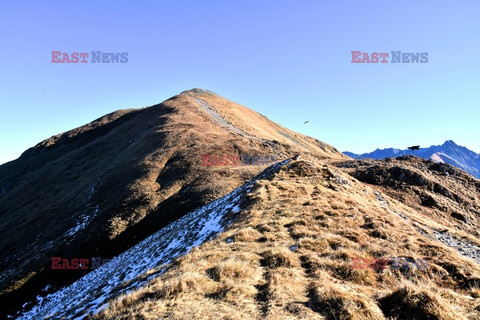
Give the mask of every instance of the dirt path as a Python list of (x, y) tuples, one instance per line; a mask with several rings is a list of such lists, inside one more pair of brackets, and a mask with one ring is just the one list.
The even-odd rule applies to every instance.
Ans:
[[(419, 233), (425, 236), (431, 240), (435, 239), (441, 242), (447, 246), (455, 249), (462, 255), (473, 259), (476, 263), (480, 264), (480, 248), (467, 240), (459, 238), (450, 234), (446, 231), (442, 231), (430, 228), (426, 226), (420, 227), (418, 223), (412, 221), (409, 217), (402, 213), (396, 211), (392, 209), (385, 198), (376, 190), (373, 190), (374, 194), (381, 206), (387, 208), (390, 212), (395, 214), (399, 216), (403, 219), (408, 221)], [(431, 236), (432, 233), (434, 237)]]

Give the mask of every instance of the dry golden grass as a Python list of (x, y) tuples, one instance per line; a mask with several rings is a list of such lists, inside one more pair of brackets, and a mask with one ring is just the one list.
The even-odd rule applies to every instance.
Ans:
[(221, 114), (223, 118), (240, 130), (254, 137), (261, 138), (294, 146), (297, 151), (306, 151), (315, 152), (323, 157), (332, 157), (336, 159), (346, 159), (347, 157), (340, 153), (334, 148), (320, 141), (293, 131), (278, 124), (270, 120), (264, 116), (248, 108), (230, 101), (224, 98), (210, 94), (199, 94), (198, 97), (213, 107), (217, 113)]
[[(311, 156), (305, 155), (286, 165), (271, 179), (256, 182), (235, 221), (225, 232), (172, 263), (164, 274), (153, 280), (146, 286), (113, 302), (93, 319), (356, 319), (480, 319), (479, 287), (480, 268), (478, 264), (439, 242), (420, 234), (415, 223), (428, 222), (432, 225), (443, 224), (441, 220), (430, 221), (430, 217), (415, 209), (382, 193), (388, 204), (388, 208), (376, 199), (373, 187), (364, 184), (338, 169), (326, 165)], [(406, 257), (416, 259), (429, 259), (427, 270), (371, 269), (351, 269), (351, 261), (353, 257), (375, 258)], [(397, 215), (397, 211), (409, 216), (408, 221)]]
[[(281, 160), (293, 156), (301, 150), (313, 151), (323, 158), (348, 159), (341, 153), (327, 145), (284, 128), (253, 111), (213, 94), (200, 90), (190, 90), (173, 97), (160, 104), (147, 108), (118, 111), (100, 118), (89, 124), (50, 138), (27, 150), (21, 158), (0, 166), (0, 234), (0, 256), (2, 277), (0, 277), (0, 306), (0, 318), (16, 313), (27, 300), (37, 302), (36, 296), (49, 284), (52, 288), (59, 288), (72, 283), (84, 274), (77, 272), (59, 274), (49, 268), (50, 257), (59, 256), (67, 258), (99, 256), (112, 258), (183, 215), (232, 191), (264, 170), (266, 166), (202, 166), (201, 154), (239, 156), (243, 153), (261, 156), (277, 156)], [(80, 222), (88, 219), (88, 224), (73, 236), (64, 237)], [(230, 126), (224, 126), (225, 122), (234, 123), (243, 133)], [(211, 105), (206, 109), (199, 99), (203, 99)], [(207, 111), (216, 110), (217, 114)]]

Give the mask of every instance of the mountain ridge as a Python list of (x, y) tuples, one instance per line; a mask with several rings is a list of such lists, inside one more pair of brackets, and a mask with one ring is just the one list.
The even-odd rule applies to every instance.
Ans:
[(452, 140), (447, 140), (441, 145), (434, 145), (414, 151), (406, 149), (387, 148), (383, 149), (376, 148), (378, 149), (368, 153), (358, 154), (346, 151), (343, 153), (355, 159), (363, 159), (365, 158), (380, 159), (396, 157), (406, 155), (414, 155), (426, 159), (431, 159), (437, 162), (444, 162), (455, 166), (465, 171), (480, 180), (480, 155), (463, 146), (458, 145)]
[(34, 300), (37, 294), (48, 285), (51, 292), (71, 283), (85, 274), (85, 269), (75, 273), (50, 270), (50, 256), (70, 257), (99, 256), (108, 259), (126, 250), (143, 239), (195, 209), (229, 193), (262, 171), (261, 166), (217, 167), (203, 167), (201, 161), (201, 154), (238, 155), (244, 153), (260, 155), (275, 154), (282, 160), (301, 152), (314, 152), (325, 158), (342, 159), (348, 158), (332, 147), (316, 139), (296, 133), (247, 108), (206, 90), (191, 89), (174, 96), (157, 105), (138, 109), (118, 110), (96, 119), (85, 125), (53, 136), (40, 142), (27, 150), (17, 159), (0, 166), (0, 231), (3, 236), (0, 240), (0, 304), (13, 310), (19, 308), (27, 299)]
[[(91, 320), (106, 319), (284, 319), (457, 319), (473, 320), (480, 318), (480, 181), (460, 169), (441, 161), (464, 161), (465, 151), (447, 140), (437, 162), (408, 155), (380, 160), (350, 158), (328, 144), (285, 128), (254, 111), (206, 90), (192, 88), (151, 107), (113, 112), (82, 126), (46, 139), (28, 150), (16, 161), (0, 166), (0, 233), (0, 317)], [(252, 165), (203, 165), (203, 154), (238, 156), (245, 153), (253, 155), (275, 155), (279, 162), (270, 166)], [(51, 256), (65, 258), (100, 257), (106, 262), (93, 270), (52, 268)], [(366, 261), (362, 269), (353, 263), (359, 259)], [(409, 263), (424, 260), (423, 269)], [(377, 268), (381, 259), (385, 268)], [(400, 269), (395, 261), (403, 261)]]
[[(455, 167), (409, 156), (388, 160), (345, 160), (332, 163), (311, 154), (301, 154), (265, 170), (256, 178), (227, 196), (199, 209), (200, 215), (190, 213), (159, 233), (175, 230), (173, 238), (162, 241), (158, 235), (129, 250), (76, 283), (52, 295), (42, 296), (34, 309), (22, 315), (21, 319), (47, 315), (51, 318), (67, 316), (91, 320), (108, 319), (113, 320), (169, 318), (174, 319), (371, 319), (375, 320), (398, 319), (477, 319), (480, 314), (480, 244), (478, 228), (480, 214), (480, 182)], [(352, 259), (371, 259), (394, 256), (403, 259), (423, 259), (427, 262), (426, 270), (395, 268), (390, 257), (386, 269), (352, 269)], [(147, 243), (169, 248), (174, 251), (153, 249), (145, 252)], [(209, 225), (214, 234), (199, 232)], [(168, 256), (175, 257), (174, 261), (164, 261)], [(178, 241), (187, 234), (190, 240)], [(189, 247), (194, 241), (198, 246)], [(107, 281), (112, 278), (120, 281)]]

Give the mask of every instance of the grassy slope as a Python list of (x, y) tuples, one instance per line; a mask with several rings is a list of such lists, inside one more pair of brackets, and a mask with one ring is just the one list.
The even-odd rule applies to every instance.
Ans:
[[(112, 113), (83, 126), (47, 139), (24, 153), (20, 159), (0, 166), (0, 287), (0, 305), (16, 309), (29, 299), (33, 300), (47, 284), (52, 292), (82, 276), (83, 272), (50, 270), (50, 257), (80, 258), (98, 256), (110, 258), (122, 252), (152, 233), (187, 213), (232, 191), (261, 171), (262, 167), (201, 167), (201, 154), (208, 153), (216, 155), (239, 155), (243, 152), (258, 155), (278, 154), (282, 157), (292, 156), (300, 151), (310, 150), (323, 156), (341, 159), (345, 157), (333, 148), (310, 138), (290, 132), (256, 113), (216, 95), (202, 90), (189, 90), (153, 107), (134, 110), (123, 110)], [(205, 100), (215, 112), (240, 128), (245, 134), (238, 134), (223, 126), (204, 110), (196, 99)], [(74, 234), (69, 233), (82, 220), (86, 219), (85, 227)], [(235, 117), (224, 115), (227, 109), (240, 111)], [(274, 134), (279, 129), (287, 138), (280, 134)], [(0, 317), (7, 308), (0, 309)]]
[[(173, 262), (165, 273), (138, 290), (115, 300), (109, 307), (92, 318), (100, 319), (370, 319), (478, 319), (480, 315), (480, 268), (477, 262), (444, 245), (433, 237), (432, 230), (440, 227), (450, 232), (469, 236), (466, 232), (452, 229), (448, 224), (449, 219), (418, 208), (408, 201), (398, 201), (386, 194), (391, 188), (371, 186), (352, 178), (345, 170), (328, 165), (312, 156), (305, 155), (283, 167), (274, 178), (257, 182), (245, 201), (235, 223), (219, 236)], [(428, 258), (428, 270), (351, 270), (351, 257), (386, 258), (393, 257)], [(457, 192), (463, 196), (470, 195), (471, 201), (478, 205), (479, 190), (470, 189)], [(413, 170), (418, 163), (404, 161), (396, 164)], [(478, 236), (470, 236), (470, 241), (479, 244)], [(450, 178), (435, 177), (447, 185)], [(478, 220), (471, 218), (470, 222), (478, 227)], [(402, 189), (397, 186), (395, 191), (400, 195)], [(403, 195), (412, 195), (406, 190)]]

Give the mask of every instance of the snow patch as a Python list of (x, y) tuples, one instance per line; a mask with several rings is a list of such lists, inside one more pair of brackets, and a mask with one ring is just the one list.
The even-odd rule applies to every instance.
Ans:
[(79, 231), (85, 229), (88, 223), (97, 215), (100, 210), (98, 204), (95, 208), (94, 212), (90, 215), (85, 214), (80, 216), (76, 226), (70, 229), (65, 233), (64, 237), (70, 237), (74, 235)]
[(438, 153), (433, 154), (430, 158), (433, 161), (437, 163), (444, 163), (443, 159), (442, 159)]

